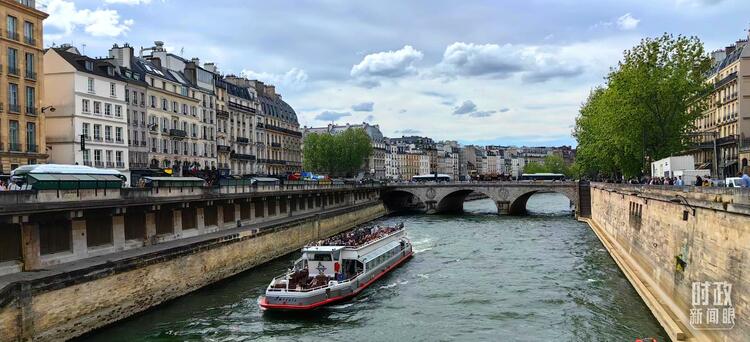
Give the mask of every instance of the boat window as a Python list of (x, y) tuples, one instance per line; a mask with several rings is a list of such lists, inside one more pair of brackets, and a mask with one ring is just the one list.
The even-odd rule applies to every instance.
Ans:
[(312, 261), (332, 261), (331, 255), (329, 254), (314, 254)]

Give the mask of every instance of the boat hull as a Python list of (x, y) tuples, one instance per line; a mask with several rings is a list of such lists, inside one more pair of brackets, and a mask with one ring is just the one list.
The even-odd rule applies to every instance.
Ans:
[(353, 281), (328, 288), (311, 294), (303, 292), (286, 292), (277, 294), (267, 292), (266, 296), (261, 297), (259, 304), (263, 310), (296, 311), (301, 311), (317, 309), (321, 307), (350, 299), (358, 294), (382, 277), (405, 262), (413, 256), (413, 251), (410, 247), (409, 250), (404, 250), (402, 255), (397, 255), (398, 259), (386, 264), (387, 266), (372, 271), (364, 274)]

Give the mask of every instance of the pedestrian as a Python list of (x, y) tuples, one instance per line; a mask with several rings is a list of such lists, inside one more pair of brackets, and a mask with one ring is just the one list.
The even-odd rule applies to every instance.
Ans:
[(746, 171), (744, 172), (740, 172), (738, 175), (738, 177), (742, 178), (740, 180), (740, 186), (742, 187), (749, 188), (750, 186), (750, 175), (749, 177)]
[(684, 182), (682, 178), (682, 176), (678, 176), (678, 177), (675, 184), (677, 186), (684, 186)]
[(694, 184), (696, 186), (702, 186), (703, 184), (703, 180), (701, 176), (698, 176), (697, 175), (696, 180)]
[(0, 191), (6, 191), (7, 189), (7, 188), (4, 181), (0, 180)]

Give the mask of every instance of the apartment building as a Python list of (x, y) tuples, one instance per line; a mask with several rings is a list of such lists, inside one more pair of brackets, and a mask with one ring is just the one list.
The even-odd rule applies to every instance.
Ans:
[(258, 127), (259, 120), (258, 109), (259, 104), (254, 87), (249, 87), (249, 80), (229, 75), (222, 79), (217, 79), (216, 86), (219, 91), (220, 106), (218, 111), (219, 119), (218, 125), (221, 132), (218, 137), (221, 150), (219, 158), (229, 164), (227, 168), (234, 175), (260, 174), (264, 172), (258, 162), (257, 151), (264, 148), (264, 144), (256, 144), (256, 139), (265, 137), (265, 133), (260, 131)]
[(5, 26), (0, 37), (0, 93), (6, 94), (4, 101), (0, 100), (0, 173), (6, 174), (18, 166), (45, 162), (48, 157), (45, 136), (45, 114), (49, 113), (47, 105), (43, 103), (44, 94), (43, 85), (43, 21), (48, 14), (35, 9), (35, 0), (0, 0), (0, 13), (5, 19)]
[(262, 83), (251, 79), (250, 84), (255, 90), (260, 104), (261, 116), (257, 116), (258, 120), (256, 134), (256, 140), (264, 142), (258, 145), (258, 161), (265, 174), (272, 175), (284, 175), (290, 173), (302, 171), (302, 137), (296, 113), (292, 107), (282, 99), (281, 95), (276, 92), (275, 86)]
[(125, 98), (127, 82), (118, 71), (112, 59), (95, 59), (83, 55), (74, 47), (68, 46), (48, 49), (44, 56), (45, 83), (44, 88), (44, 103), (55, 108), (46, 115), (46, 129), (47, 143), (50, 153), (49, 162), (63, 164), (74, 164), (92, 166), (99, 168), (115, 168), (122, 172), (129, 178), (128, 124), (125, 111), (127, 104)]
[[(696, 128), (692, 153), (696, 162), (696, 168), (713, 170), (718, 173), (718, 177), (732, 177), (741, 169), (747, 169), (750, 156), (750, 103), (750, 87), (747, 82), (742, 82), (750, 76), (750, 48), (748, 44), (748, 39), (743, 39), (723, 49), (712, 52), (714, 67), (706, 80), (712, 85), (712, 90), (708, 97), (708, 104), (703, 116), (695, 122)], [(714, 147), (717, 151), (714, 157)], [(750, 31), (747, 36), (750, 40)]]

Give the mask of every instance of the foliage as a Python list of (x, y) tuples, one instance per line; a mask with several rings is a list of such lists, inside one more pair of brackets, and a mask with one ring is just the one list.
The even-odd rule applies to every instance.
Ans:
[(712, 86), (704, 80), (711, 67), (711, 61), (698, 38), (664, 34), (660, 37), (643, 39), (640, 44), (625, 52), (623, 60), (607, 76), (606, 85), (592, 90), (580, 109), (573, 135), (578, 140), (577, 155), (579, 172), (592, 175), (603, 175), (632, 177), (650, 169), (647, 163), (685, 150), (686, 134), (693, 129), (693, 122), (700, 117), (706, 105), (705, 96)]
[(567, 165), (562, 157), (555, 155), (548, 155), (542, 163), (536, 162), (530, 162), (525, 165), (523, 172), (526, 173), (552, 173), (563, 174), (570, 178), (574, 179), (578, 177), (578, 166), (575, 164), (571, 165)]
[(372, 154), (372, 149), (368, 135), (363, 129), (348, 129), (337, 135), (325, 134), (319, 134), (313, 133), (306, 136), (304, 142), (304, 148), (303, 152), (304, 156), (303, 165), (305, 170), (322, 173), (334, 176), (352, 176), (360, 169), (365, 161)]

